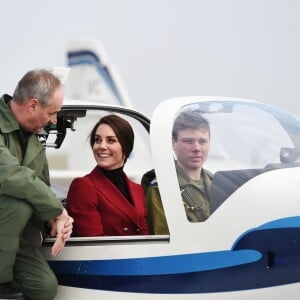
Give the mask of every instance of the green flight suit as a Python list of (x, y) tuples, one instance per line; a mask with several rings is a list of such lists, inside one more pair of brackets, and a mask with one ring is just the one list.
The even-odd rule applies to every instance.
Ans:
[(61, 214), (63, 206), (49, 187), (50, 183), (48, 165), (44, 148), (39, 141), (36, 134), (30, 135), (25, 154), (22, 153), (19, 136), (20, 127), (7, 104), (11, 96), (5, 95), (0, 98), (0, 263), (0, 283), (8, 282), (14, 280), (14, 284), (20, 288), (29, 300), (49, 300), (54, 298), (57, 288), (57, 281), (52, 271), (43, 257), (40, 250), (41, 244), (41, 232), (44, 222)]
[(149, 231), (149, 234), (156, 235), (168, 235), (169, 231), (164, 211), (159, 190), (158, 187), (155, 173), (154, 168), (143, 175), (141, 183), (144, 189), (145, 198), (147, 211), (147, 223)]
[(211, 214), (209, 201), (208, 196), (208, 192), (210, 188), (212, 179), (212, 174), (208, 171), (202, 168), (201, 175), (201, 181), (194, 180), (189, 177), (185, 173), (176, 162), (176, 169), (181, 193), (187, 217), (190, 222), (201, 222), (206, 220)]
[[(201, 222), (206, 220), (211, 215), (210, 205), (208, 197), (208, 192), (211, 186), (212, 174), (208, 171), (202, 168), (201, 175), (202, 181), (191, 180), (184, 172), (175, 161), (178, 180), (187, 218), (191, 222)], [(159, 235), (165, 235), (169, 234), (169, 231), (158, 187), (154, 170), (151, 170), (143, 175), (141, 182), (144, 189), (147, 209), (147, 220), (150, 234)]]

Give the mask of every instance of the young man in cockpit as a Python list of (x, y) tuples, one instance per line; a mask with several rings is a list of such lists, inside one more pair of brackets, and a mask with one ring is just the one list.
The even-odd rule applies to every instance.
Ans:
[(192, 222), (198, 222), (205, 221), (210, 215), (210, 210), (208, 196), (208, 192), (210, 188), (212, 178), (212, 174), (203, 168), (203, 165), (207, 159), (210, 146), (210, 127), (208, 121), (204, 118), (199, 113), (187, 110), (180, 113), (175, 120), (172, 132), (172, 144), (176, 160), (176, 169), (182, 197), (184, 204), (188, 220)]
[[(198, 113), (188, 110), (180, 113), (174, 121), (172, 133), (172, 144), (174, 152), (177, 175), (183, 201), (187, 217), (190, 222), (201, 222), (206, 220), (211, 214), (209, 205), (208, 194), (211, 184), (212, 174), (202, 167), (207, 158), (210, 146), (210, 127), (208, 121)], [(168, 234), (168, 228), (155, 176), (154, 169), (144, 175), (142, 179), (142, 184), (145, 190), (147, 209), (148, 226), (152, 234)]]

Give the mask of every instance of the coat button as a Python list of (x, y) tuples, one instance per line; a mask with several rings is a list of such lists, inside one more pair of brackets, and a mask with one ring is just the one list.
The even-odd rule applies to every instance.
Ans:
[(135, 230), (139, 233), (142, 231), (140, 230), (142, 229), (138, 228)]
[(128, 232), (128, 228), (126, 227), (124, 227), (123, 230), (124, 232)]

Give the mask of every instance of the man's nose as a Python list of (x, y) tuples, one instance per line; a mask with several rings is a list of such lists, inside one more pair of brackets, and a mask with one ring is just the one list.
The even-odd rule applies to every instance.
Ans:
[(56, 116), (52, 116), (50, 119), (50, 123), (55, 125), (57, 122), (57, 116), (55, 115)]
[(201, 143), (200, 143), (196, 141), (193, 146), (194, 150), (198, 150), (198, 151), (202, 149), (202, 147)]

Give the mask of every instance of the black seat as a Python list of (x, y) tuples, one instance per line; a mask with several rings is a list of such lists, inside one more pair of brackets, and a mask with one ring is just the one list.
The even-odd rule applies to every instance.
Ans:
[(209, 193), (209, 195), (211, 210), (213, 212), (234, 192), (241, 186), (249, 180), (254, 177), (264, 172), (262, 169), (245, 169), (242, 170), (219, 171), (215, 173), (212, 180), (212, 184)]

